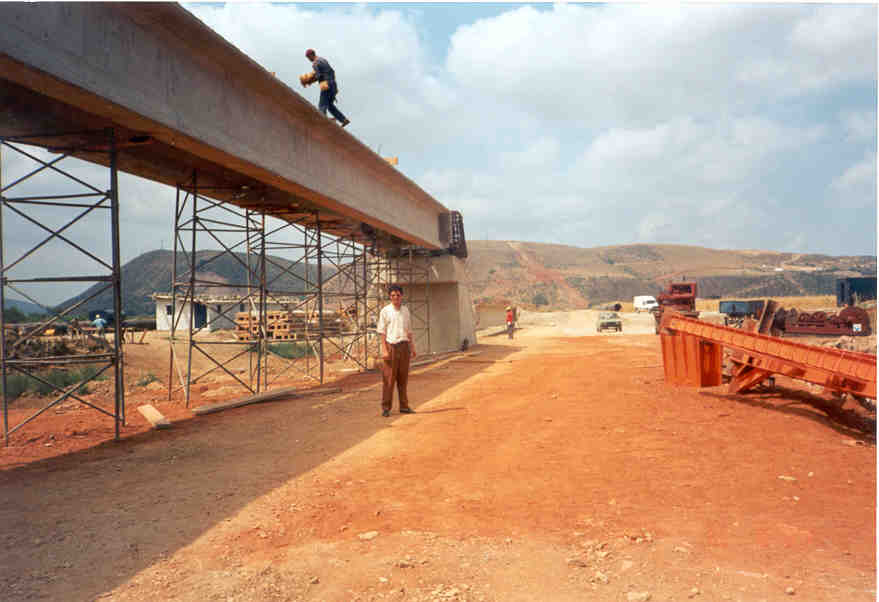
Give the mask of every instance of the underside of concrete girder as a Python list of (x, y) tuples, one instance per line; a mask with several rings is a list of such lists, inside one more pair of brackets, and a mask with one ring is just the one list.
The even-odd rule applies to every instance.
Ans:
[[(75, 145), (77, 157), (98, 163), (107, 161), (105, 128), (113, 128), (119, 170), (170, 185), (178, 185), (197, 170), (201, 189), (210, 197), (306, 226), (320, 215), (323, 231), (380, 249), (411, 245), (432, 249), (447, 248), (447, 209), (350, 134), (322, 115), (313, 105), (222, 38), (179, 5), (166, 3), (0, 3), (0, 134), (6, 136), (48, 134), (27, 138), (27, 142), (62, 152)], [(77, 131), (87, 132), (77, 141), (68, 134)], [(66, 133), (62, 140), (50, 134)]]

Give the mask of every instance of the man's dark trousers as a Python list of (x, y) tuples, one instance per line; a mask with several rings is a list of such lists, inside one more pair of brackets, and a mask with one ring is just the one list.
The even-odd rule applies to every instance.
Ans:
[(388, 344), (390, 351), (390, 359), (383, 360), (382, 369), (383, 380), (382, 395), (382, 409), (389, 412), (391, 410), (395, 382), (397, 387), (400, 410), (409, 409), (409, 402), (407, 394), (407, 388), (410, 359), (410, 349), (407, 341), (394, 344)]
[(338, 89), (335, 81), (331, 81), (328, 90), (321, 90), (319, 102), (319, 109), (325, 116), (328, 110), (335, 119), (341, 123), (344, 123), (347, 119), (334, 105)]

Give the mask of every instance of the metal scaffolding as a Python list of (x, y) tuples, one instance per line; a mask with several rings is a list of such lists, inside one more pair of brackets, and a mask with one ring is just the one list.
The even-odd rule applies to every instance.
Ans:
[[(189, 407), (193, 385), (222, 374), (252, 395), (276, 386), (325, 381), (330, 370), (366, 370), (374, 367), (369, 360), (380, 356), (380, 342), (374, 330), (380, 309), (387, 303), (387, 285), (402, 284), (412, 317), (415, 342), (419, 349), (430, 350), (430, 269), (420, 248), (382, 248), (366, 228), (357, 236), (338, 235), (338, 222), (313, 210), (294, 221), (265, 200), (267, 192), (256, 187), (222, 188), (200, 185), (198, 170), (177, 187), (170, 301), (169, 365), (168, 398), (181, 391)], [(45, 412), (71, 399), (113, 417), (116, 439), (125, 420), (117, 153), (119, 148), (112, 129), (99, 131), (0, 138), (0, 151), (9, 150), (33, 163), (34, 169), (6, 184), (0, 171), (0, 273), (0, 358), (4, 439)], [(70, 246), (107, 272), (94, 275), (55, 275), (16, 278), (14, 269), (52, 243)], [(55, 394), (50, 402), (12, 426), (9, 409), (16, 393), (9, 385), (12, 378), (31, 379)], [(112, 295), (112, 333), (109, 339), (91, 334), (75, 320), (82, 308)], [(51, 307), (25, 288), (54, 283), (97, 283), (64, 307)], [(110, 226), (95, 228), (92, 220), (88, 233), (108, 232), (109, 260), (75, 240), (70, 228), (104, 210)], [(5, 318), (10, 293), (46, 309), (47, 317), (38, 323), (10, 327)], [(114, 396), (112, 411), (83, 398), (83, 386), (113, 370)], [(22, 249), (13, 248), (9, 234), (9, 216), (45, 232), (43, 238)], [(53, 353), (47, 332), (87, 332), (79, 338), (88, 346), (73, 353)], [(92, 163), (110, 180), (107, 186), (97, 185), (63, 167), (75, 155)], [(35, 190), (34, 177), (46, 172), (62, 175), (72, 190), (63, 194)], [(296, 331), (282, 332), (273, 325), (273, 308), (298, 317)], [(239, 267), (235, 278), (220, 278), (211, 273), (211, 265), (225, 257)], [(81, 375), (72, 384), (54, 385), (51, 369)], [(233, 299), (231, 303), (215, 303), (216, 312), (205, 312), (205, 299)], [(43, 160), (31, 147), (47, 148), (59, 156)], [(38, 214), (41, 210), (64, 222), (54, 228)], [(241, 329), (242, 315), (248, 327)]]
[[(119, 208), (117, 174), (117, 150), (113, 129), (0, 137), (0, 288), (0, 359), (4, 440), (7, 445), (11, 434), (49, 410), (70, 399), (113, 418), (116, 438), (125, 419), (124, 384), (121, 327), (121, 280), (119, 238)], [(109, 292), (112, 297), (113, 317), (112, 339), (108, 341), (102, 336), (83, 335), (80, 339), (85, 346), (71, 350), (48, 335), (79, 327), (74, 316), (80, 307)], [(46, 404), (14, 425), (10, 425), (10, 408), (19, 392), (37, 383), (52, 397)], [(35, 323), (7, 324), (9, 294), (16, 294), (46, 311), (45, 318)], [(90, 282), (97, 284), (66, 307), (44, 305), (46, 286)], [(89, 382), (102, 378), (111, 369), (114, 377), (114, 398), (112, 411), (83, 399), (83, 392)], [(104, 254), (88, 250), (85, 242), (76, 240), (76, 225), (91, 221), (103, 211), (106, 225), (99, 230), (106, 236)], [(46, 251), (57, 245), (87, 258), (100, 274), (78, 275), (66, 274), (56, 255)], [(108, 178), (103, 186), (87, 180), (69, 160), (74, 153), (87, 154), (108, 168), (100, 168), (101, 176)], [(10, 151), (30, 166), (27, 172), (8, 183), (3, 183), (3, 151)], [(42, 266), (57, 266), (56, 274), (37, 277), (16, 277), (16, 268), (27, 260), (39, 258)], [(60, 174), (69, 190), (59, 193), (39, 177), (46, 174)], [(50, 160), (40, 158), (33, 146), (46, 148), (58, 155)], [(26, 227), (41, 235), (21, 241)], [(58, 379), (58, 373), (64, 373), (66, 379)], [(48, 208), (51, 212), (52, 220), (47, 219)], [(96, 235), (94, 227), (88, 234)]]
[[(191, 385), (218, 371), (225, 373), (252, 394), (261, 390), (265, 372), (263, 338), (258, 338), (256, 344), (217, 339), (198, 335), (211, 329), (206, 313), (197, 315), (204, 307), (200, 300), (220, 291), (231, 292), (241, 308), (257, 309), (263, 331), (265, 320), (264, 308), (265, 274), (264, 216), (212, 199), (208, 195), (217, 188), (198, 188), (198, 174), (194, 170), (190, 182), (177, 186), (173, 240), (169, 349), (169, 373), (168, 396), (183, 388), (187, 408), (191, 395)], [(231, 258), (244, 271), (239, 282), (221, 281), (210, 275), (211, 264), (225, 257)], [(198, 234), (207, 235), (222, 251), (198, 252)], [(193, 357), (195, 353), (210, 360), (211, 368), (193, 376)], [(248, 366), (246, 380), (240, 377), (240, 370), (230, 368), (245, 358)], [(229, 319), (230, 309), (221, 307), (212, 320)], [(178, 340), (177, 333), (183, 319), (187, 321), (184, 340)], [(172, 381), (176, 370), (180, 385), (175, 388)]]
[[(370, 271), (372, 278), (370, 283), (368, 300), (370, 320), (372, 324), (376, 323), (380, 310), (389, 303), (387, 289), (390, 284), (398, 284), (404, 288), (404, 302), (409, 309), (412, 322), (413, 339), (416, 349), (427, 351), (431, 350), (430, 331), (430, 265), (415, 248), (393, 250), (371, 256)], [(373, 343), (375, 356), (380, 357), (380, 340), (376, 337)]]
[[(325, 232), (320, 213), (313, 211), (296, 223), (273, 218), (273, 210), (260, 204), (260, 190), (241, 190), (249, 208), (244, 209), (210, 198), (212, 190), (198, 187), (198, 173), (194, 173), (188, 183), (178, 186), (174, 230), (174, 266), (171, 286), (169, 400), (174, 392), (183, 390), (187, 407), (191, 398), (191, 386), (213, 373), (226, 373), (248, 393), (255, 394), (285, 382), (325, 382), (329, 362), (339, 369), (369, 369), (369, 357), (381, 355), (374, 329), (380, 308), (387, 303), (387, 285), (397, 282), (406, 288), (416, 344), (429, 350), (429, 267), (411, 251), (394, 253)], [(209, 276), (212, 262), (231, 256), (242, 267), (240, 282), (219, 281)], [(199, 306), (212, 297), (238, 290), (233, 310), (218, 304), (213, 320), (206, 318), (211, 314)], [(222, 318), (236, 325), (232, 332), (208, 333), (211, 323)], [(197, 374), (192, 363), (194, 353), (208, 359), (210, 368)], [(296, 316), (296, 328), (282, 327), (274, 320), (279, 315)], [(221, 251), (198, 251), (200, 238), (222, 247)], [(176, 372), (178, 385), (172, 383)]]

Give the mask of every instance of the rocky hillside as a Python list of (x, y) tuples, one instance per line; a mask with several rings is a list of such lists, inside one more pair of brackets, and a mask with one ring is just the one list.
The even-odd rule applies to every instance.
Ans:
[[(627, 245), (584, 249), (570, 246), (509, 241), (468, 241), (467, 270), (472, 299), (477, 302), (513, 302), (524, 307), (548, 304), (555, 309), (574, 309), (615, 300), (630, 300), (634, 295), (658, 293), (667, 281), (685, 278), (698, 280), (701, 296), (747, 297), (833, 294), (836, 278), (842, 276), (876, 275), (876, 256), (836, 257), (763, 251), (730, 251), (678, 245)], [(170, 291), (172, 251), (156, 250), (141, 255), (123, 266), (123, 306), (128, 316), (154, 314), (152, 293)], [(217, 251), (202, 251), (197, 254), (199, 277), (217, 282), (240, 283), (246, 281), (245, 269), (246, 257), (240, 253), (237, 260), (228, 254), (218, 255)], [(94, 309), (112, 308), (111, 293), (106, 291), (83, 306), (82, 313)], [(275, 290), (302, 291), (303, 283), (296, 277), (287, 276), (275, 281)], [(290, 261), (274, 257), (268, 269), (268, 279), (273, 280), (280, 272), (276, 266), (290, 266)], [(91, 296), (102, 285), (96, 285), (62, 304), (66, 308), (77, 300)], [(292, 272), (301, 278), (305, 266), (295, 265)], [(311, 265), (309, 279), (316, 281), (316, 268)], [(178, 273), (185, 269), (182, 258), (178, 258)], [(234, 293), (213, 288), (211, 294)]]
[(640, 244), (591, 248), (587, 249), (561, 245), (507, 241), (468, 241), (469, 256), (467, 266), (472, 298), (477, 302), (512, 302), (524, 306), (548, 305), (558, 309), (584, 308), (609, 301), (628, 300), (637, 295), (658, 293), (668, 281), (684, 279), (697, 280), (701, 297), (760, 297), (833, 294), (837, 277), (876, 275), (876, 256), (856, 256), (834, 257), (825, 255), (784, 253), (768, 251), (739, 251), (711, 249), (693, 246)]

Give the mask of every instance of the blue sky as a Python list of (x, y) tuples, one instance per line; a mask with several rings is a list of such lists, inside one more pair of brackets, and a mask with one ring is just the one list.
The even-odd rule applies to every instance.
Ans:
[[(335, 67), (340, 87), (339, 106), (352, 121), (347, 130), (383, 156), (399, 156), (399, 169), (450, 209), (462, 211), (468, 238), (559, 243), (583, 247), (636, 243), (678, 243), (725, 249), (753, 249), (841, 255), (876, 254), (877, 78), (877, 6), (865, 4), (554, 4), (314, 4), (198, 3), (183, 6), (315, 105), (318, 91), (299, 87), (298, 76), (309, 69), (303, 50), (312, 46)], [(123, 262), (159, 247), (170, 248), (174, 190), (130, 176), (121, 177)], [(12, 177), (18, 168), (5, 157), (4, 178)]]
[[(261, 5), (188, 5), (192, 12), (256, 60), (292, 84), (307, 67), (301, 51), (313, 46), (335, 66), (340, 84), (340, 106), (352, 121), (351, 132), (383, 155), (399, 155), (399, 169), (450, 208), (463, 211), (468, 238), (556, 242), (585, 247), (650, 242), (837, 254), (875, 254), (876, 245), (876, 62), (877, 14), (875, 6), (798, 4), (590, 5), (461, 4)], [(311, 89), (301, 92), (316, 103)]]

